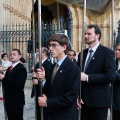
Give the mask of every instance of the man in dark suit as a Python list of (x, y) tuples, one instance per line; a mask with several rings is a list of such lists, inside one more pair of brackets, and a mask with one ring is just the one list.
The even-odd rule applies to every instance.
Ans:
[(70, 60), (74, 62), (75, 64), (76, 62), (76, 52), (75, 51), (71, 49), (72, 50), (69, 50), (67, 54)]
[(113, 84), (113, 120), (120, 120), (120, 44), (119, 42), (116, 46), (116, 72), (117, 70), (116, 75), (115, 82)]
[[(48, 49), (44, 47), (42, 47), (42, 66), (43, 66), (45, 70), (45, 75), (46, 73), (45, 78), (45, 80), (43, 82), (43, 87), (45, 83), (50, 71), (50, 69), (52, 65), (51, 61), (48, 59), (49, 53)], [(40, 93), (39, 89), (40, 91), (39, 87), (40, 87), (38, 83), (39, 81), (37, 79), (33, 79), (33, 84), (36, 86), (34, 90), (34, 85), (32, 91), (31, 95), (32, 99), (34, 95), (34, 92), (36, 92), (36, 100), (35, 98), (36, 102), (36, 108), (37, 116), (37, 120), (40, 120), (41, 119), (40, 112), (40, 106), (38, 104), (38, 97), (40, 94)], [(39, 61), (35, 66), (35, 72), (37, 72), (37, 70), (39, 67)], [(36, 56), (39, 57), (39, 55)]]
[[(78, 94), (79, 94), (80, 80), (80, 71), (77, 65), (72, 62), (67, 56), (68, 44), (68, 39), (65, 35), (61, 34), (54, 34), (50, 36), (48, 42), (49, 45), (48, 46), (52, 57), (57, 59), (57, 63), (54, 64), (51, 69), (49, 76), (46, 81), (44, 88), (44, 94), (40, 97), (38, 99), (39, 104), (42, 108), (43, 106), (45, 111), (46, 109), (46, 113), (44, 117), (44, 120), (78, 120), (77, 100)], [(37, 74), (37, 78), (45, 79), (44, 78), (44, 68), (38, 70)], [(56, 70), (56, 75), (55, 73)]]
[[(82, 89), (81, 98), (84, 104), (82, 105), (81, 114), (81, 120), (107, 120), (108, 108), (111, 104), (111, 96), (110, 83), (114, 81), (115, 77), (115, 56), (113, 51), (108, 48), (103, 46), (99, 43), (101, 36), (101, 31), (98, 25), (88, 25), (86, 30), (85, 33), (85, 41), (87, 45), (88, 43), (89, 48), (88, 48), (83, 51), (83, 55), (82, 68), (81, 77)], [(80, 55), (79, 53), (78, 60), (78, 65), (80, 65)], [(89, 64), (88, 62), (89, 60)]]
[(10, 59), (12, 63), (12, 67), (9, 67), (6, 72), (5, 76), (2, 74), (0, 74), (0, 79), (2, 82), (3, 86), (4, 90), (3, 88), (4, 96), (3, 95), (5, 103), (4, 107), (5, 106), (8, 119), (9, 120), (23, 120), (23, 108), (25, 103), (24, 88), (25, 83), (27, 76), (27, 72), (25, 67), (21, 64), (19, 60), (21, 56), (21, 54), (19, 50), (17, 49), (13, 49), (10, 55)]

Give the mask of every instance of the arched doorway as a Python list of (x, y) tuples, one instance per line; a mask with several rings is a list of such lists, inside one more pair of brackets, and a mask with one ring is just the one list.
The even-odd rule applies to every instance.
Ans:
[[(47, 40), (50, 35), (54, 33), (57, 33), (59, 30), (58, 23), (57, 8), (57, 3), (54, 3), (54, 4), (47, 6), (41, 6), (42, 22), (41, 24), (42, 28), (42, 46), (48, 47), (47, 46)], [(63, 4), (59, 4), (60, 12), (59, 14), (60, 18), (60, 29), (61, 33), (63, 33), (67, 35), (68, 35), (68, 36), (70, 40), (70, 43), (72, 38), (71, 33), (72, 26), (71, 23), (72, 19), (71, 18), (71, 13), (69, 9), (64, 5)], [(38, 21), (38, 5), (37, 0), (36, 1), (34, 5), (34, 8), (35, 22), (36, 37), (36, 41), (38, 42), (37, 37), (38, 39), (37, 31), (38, 27), (37, 29)]]

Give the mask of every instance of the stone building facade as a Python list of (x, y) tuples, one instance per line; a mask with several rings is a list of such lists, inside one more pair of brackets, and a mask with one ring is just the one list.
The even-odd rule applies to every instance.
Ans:
[[(0, 0), (0, 31), (2, 31), (3, 27), (3, 25), (8, 24), (31, 24), (32, 4), (32, 0)], [(66, 7), (66, 8), (70, 10), (71, 14), (72, 22), (72, 31), (71, 36), (72, 34), (72, 40), (71, 40), (73, 47), (73, 49), (77, 52), (81, 50), (82, 31), (83, 9), (83, 8), (76, 5), (61, 5), (60, 7), (60, 11), (63, 15), (64, 17), (64, 12), (62, 8)], [(93, 23), (97, 23), (101, 27), (102, 31), (102, 36), (101, 43), (106, 46), (109, 47), (111, 47), (111, 16), (112, 16), (109, 9), (109, 11), (107, 14), (103, 14), (101, 18), (101, 16), (95, 16), (89, 13), (89, 11), (87, 11), (86, 20), (86, 25), (89, 24)], [(114, 16), (114, 28), (117, 33), (117, 29), (118, 25), (117, 24), (120, 18), (120, 2), (118, 1), (116, 5), (115, 3)], [(57, 21), (57, 12), (55, 8), (55, 11), (53, 5), (49, 5), (48, 8), (49, 9), (51, 10), (54, 17), (52, 21), (52, 23), (56, 23)], [(36, 2), (36, 0), (33, 1)]]

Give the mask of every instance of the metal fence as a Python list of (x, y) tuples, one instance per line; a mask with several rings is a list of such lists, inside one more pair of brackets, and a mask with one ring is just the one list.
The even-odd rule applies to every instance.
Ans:
[(28, 51), (27, 53), (29, 47), (28, 46), (28, 40), (31, 40), (31, 25), (26, 24), (24, 25), (3, 25), (3, 29), (4, 30), (0, 31), (0, 36), (1, 46), (2, 48), (0, 49), (9, 55), (11, 51), (11, 50), (15, 48), (20, 49), (20, 50), (22, 54), (22, 58), (23, 56), (26, 60), (27, 64), (27, 69), (29, 73), (30, 69), (30, 57), (31, 57), (29, 53), (28, 55)]
[[(22, 57), (25, 58), (27, 65), (27, 71), (30, 72), (33, 64), (33, 60), (32, 56), (33, 52), (33, 41), (32, 32), (31, 24), (24, 24), (20, 25), (15, 24), (17, 25), (3, 25), (2, 30), (1, 32), (0, 30), (0, 36), (1, 46), (2, 46), (1, 50), (5, 52), (9, 55), (12, 49), (15, 48), (20, 49), (21, 53), (22, 53)], [(58, 32), (58, 24), (45, 24), (43, 21), (42, 23), (42, 46), (47, 47), (47, 40), (50, 35), (54, 33)], [(60, 23), (60, 32), (63, 33), (66, 31), (68, 36), (70, 40), (69, 43), (71, 40), (71, 22), (66, 22), (61, 16)], [(35, 47), (38, 48), (38, 35), (37, 24), (35, 27), (35, 43), (36, 43)]]

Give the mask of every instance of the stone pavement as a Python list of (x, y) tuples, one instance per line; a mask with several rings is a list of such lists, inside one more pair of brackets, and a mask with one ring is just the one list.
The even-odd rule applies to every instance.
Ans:
[[(35, 111), (34, 107), (35, 109), (34, 104), (34, 98), (29, 97), (31, 96), (31, 88), (25, 88), (25, 92), (26, 104), (24, 108), (24, 120), (35, 120), (35, 114), (34, 116), (35, 113), (33, 112)], [(1, 99), (0, 101), (0, 120), (5, 120), (4, 115), (3, 101)]]
[[(31, 87), (25, 87), (25, 92), (26, 104), (24, 108), (24, 120), (35, 120), (35, 113), (34, 112), (35, 110), (34, 107), (35, 109), (34, 104), (34, 98), (30, 98), (31, 92)], [(5, 120), (4, 115), (3, 101), (1, 99), (0, 101), (0, 120)], [(109, 118), (110, 114), (109, 112), (108, 119), (109, 120), (110, 120), (110, 116)]]

